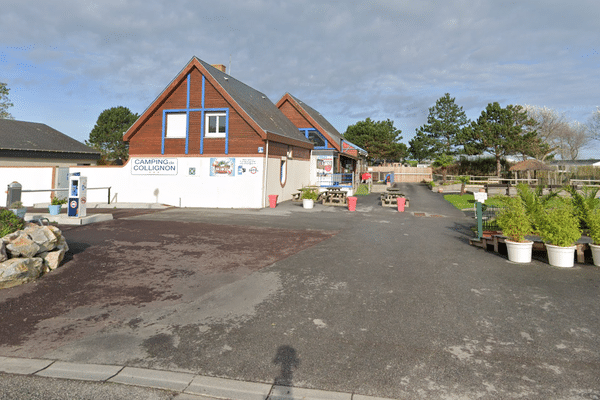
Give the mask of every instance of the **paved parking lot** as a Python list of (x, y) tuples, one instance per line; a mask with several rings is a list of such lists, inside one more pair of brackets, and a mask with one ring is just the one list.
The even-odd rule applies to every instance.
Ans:
[(392, 398), (600, 398), (599, 320), (598, 301), (600, 270), (590, 264), (563, 271), (538, 260), (526, 265), (511, 264), (503, 256), (468, 245), (470, 220), (422, 185), (405, 185), (411, 206), (404, 214), (378, 205), (376, 195), (360, 197), (355, 214), (342, 208), (317, 206), (309, 212), (296, 203), (284, 203), (274, 209), (250, 210), (172, 209), (80, 227), (64, 228), (73, 253), (63, 267), (34, 284), (0, 291), (3, 319), (0, 325), (0, 356), (40, 357), (75, 362), (143, 367), (260, 382)]

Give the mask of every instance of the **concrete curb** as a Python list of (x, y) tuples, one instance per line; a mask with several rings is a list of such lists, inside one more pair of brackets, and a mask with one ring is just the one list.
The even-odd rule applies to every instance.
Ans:
[(240, 400), (330, 400), (392, 400), (353, 394), (283, 386), (272, 384), (249, 382), (184, 373), (121, 366), (74, 363), (54, 360), (5, 357), (0, 357), (0, 372), (11, 374), (26, 375), (98, 382), (114, 383), (167, 390), (180, 393), (179, 399), (221, 398)]

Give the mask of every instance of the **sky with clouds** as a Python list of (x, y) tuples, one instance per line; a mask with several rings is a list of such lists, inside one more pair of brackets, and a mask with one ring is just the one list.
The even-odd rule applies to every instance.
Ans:
[[(488, 103), (543, 105), (566, 113), (570, 118), (584, 123), (600, 103), (600, 3), (596, 0), (546, 1), (464, 0), (385, 0), (363, 1), (341, 0), (232, 0), (210, 1), (176, 0), (63, 0), (57, 1), (3, 0), (0, 16), (0, 82), (7, 82), (14, 107), (8, 110), (16, 119), (44, 123), (82, 142), (85, 141), (103, 109), (123, 105), (140, 115), (194, 55), (210, 64), (225, 64), (233, 77), (266, 94), (274, 103), (287, 91), (323, 114), (342, 133), (352, 124), (369, 117), (376, 120), (391, 119), (402, 132), (405, 144), (426, 120), (428, 109), (447, 91), (473, 120), (477, 118)], [(582, 156), (600, 158), (600, 144), (596, 141)]]

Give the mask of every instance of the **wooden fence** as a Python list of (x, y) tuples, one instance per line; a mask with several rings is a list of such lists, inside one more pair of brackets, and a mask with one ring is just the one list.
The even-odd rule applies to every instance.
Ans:
[(371, 173), (374, 182), (386, 180), (386, 176), (393, 174), (393, 182), (420, 182), (424, 181), (428, 182), (432, 180), (432, 169), (429, 167), (407, 167), (399, 165), (393, 165), (391, 166), (378, 166), (368, 167), (370, 173)]

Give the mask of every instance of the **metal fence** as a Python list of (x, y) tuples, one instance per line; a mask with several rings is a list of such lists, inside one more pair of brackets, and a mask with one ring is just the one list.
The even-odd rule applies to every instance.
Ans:
[(318, 186), (324, 187), (337, 186), (343, 186), (354, 187), (354, 173), (335, 173), (333, 174), (329, 174), (322, 176), (318, 176)]
[(496, 217), (497, 213), (502, 209), (498, 207), (490, 207), (478, 202), (476, 204), (476, 214), (478, 233), (478, 238), (481, 239), (484, 231), (499, 231), (500, 229), (496, 222)]

